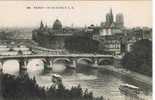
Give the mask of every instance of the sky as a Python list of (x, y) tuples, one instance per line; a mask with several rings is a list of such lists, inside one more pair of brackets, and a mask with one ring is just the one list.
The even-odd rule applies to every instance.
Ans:
[[(152, 27), (152, 1), (134, 1), (130, 0), (132, 1), (1, 1), (0, 4), (0, 13), (1, 11), (0, 20), (0, 27), (38, 27), (40, 23), (41, 20), (49, 26), (52, 26), (53, 22), (57, 19), (61, 21), (64, 26), (87, 26), (91, 24), (98, 25), (100, 25), (100, 23), (105, 21), (105, 16), (109, 11), (111, 7), (114, 15), (114, 16), (118, 13), (122, 13), (124, 16), (124, 22), (126, 27), (138, 27), (136, 26), (144, 27), (142, 26)], [(63, 7), (66, 6), (73, 7), (73, 9), (50, 9), (53, 7)], [(41, 9), (37, 9), (33, 7), (44, 7)], [(31, 6), (31, 9), (26, 8)], [(46, 8), (49, 7), (48, 9)]]

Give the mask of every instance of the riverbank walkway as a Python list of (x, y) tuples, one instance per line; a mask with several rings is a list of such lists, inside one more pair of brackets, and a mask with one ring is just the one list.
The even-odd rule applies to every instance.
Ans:
[(152, 86), (152, 77), (147, 76), (139, 73), (127, 70), (123, 68), (117, 68), (113, 66), (109, 65), (105, 65), (107, 66), (99, 65), (101, 66), (92, 66), (95, 68), (104, 69), (118, 73), (122, 75), (130, 77), (135, 80), (139, 81), (146, 84), (150, 86)]

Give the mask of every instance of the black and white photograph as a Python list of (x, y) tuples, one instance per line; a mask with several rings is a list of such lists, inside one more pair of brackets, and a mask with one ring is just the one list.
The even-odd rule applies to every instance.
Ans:
[(132, 0), (126, 1), (128, 0), (92, 1), (40, 1), (11, 1), (0, 1), (0, 81), (0, 100), (153, 100), (152, 83), (153, 72), (152, 69), (152, 0), (138, 0), (134, 1)]

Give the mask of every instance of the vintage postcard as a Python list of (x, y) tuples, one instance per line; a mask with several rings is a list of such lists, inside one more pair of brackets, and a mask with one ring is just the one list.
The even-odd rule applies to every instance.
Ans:
[(0, 13), (1, 11), (0, 20), (0, 100), (152, 100), (152, 31), (152, 1), (148, 0), (128, 0), (86, 1), (65, 1), (67, 0), (59, 1), (41, 1), (33, 0), (29, 1), (23, 0), (13, 1), (15, 0), (1, 1), (0, 2)]

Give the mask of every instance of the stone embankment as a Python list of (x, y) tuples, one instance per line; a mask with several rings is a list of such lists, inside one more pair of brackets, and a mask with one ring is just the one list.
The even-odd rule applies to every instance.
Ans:
[(105, 66), (101, 65), (102, 66), (93, 66), (93, 67), (101, 69), (107, 70), (118, 73), (118, 74), (126, 76), (138, 81), (148, 85), (151, 86), (152, 86), (152, 78), (148, 76), (135, 72), (127, 70), (123, 68), (117, 68), (113, 66), (109, 65)]

